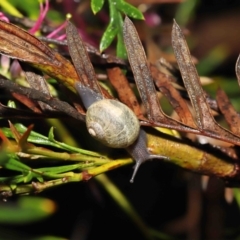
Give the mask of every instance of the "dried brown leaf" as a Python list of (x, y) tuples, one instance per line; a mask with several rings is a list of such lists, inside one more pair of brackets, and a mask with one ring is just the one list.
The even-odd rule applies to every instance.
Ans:
[(21, 138), (21, 135), (17, 130), (13, 124), (12, 125), (11, 121), (8, 121), (10, 128), (11, 131), (14, 137), (14, 139), (15, 139), (18, 144)]
[(148, 68), (146, 56), (142, 45), (137, 32), (133, 24), (130, 19), (126, 17), (124, 23), (123, 30), (124, 40), (127, 50), (129, 60), (139, 92), (141, 96), (142, 101), (146, 109), (148, 118), (151, 121), (163, 121), (166, 117), (161, 109), (154, 84), (151, 75), (149, 68)]
[[(2, 88), (6, 91), (11, 93), (14, 92), (19, 94), (24, 95), (34, 100), (41, 101), (49, 105), (53, 108), (74, 118), (79, 120), (84, 121), (85, 119), (84, 115), (78, 112), (69, 104), (67, 102), (61, 101), (59, 99), (51, 97), (50, 96), (43, 93), (34, 89), (21, 86), (18, 85), (2, 76), (0, 76), (0, 88)], [(4, 111), (7, 109), (2, 106), (0, 113), (2, 116), (6, 117), (6, 115), (4, 115)], [(12, 113), (8, 111), (9, 115), (10, 114)]]
[(150, 67), (151, 72), (153, 77), (153, 79), (156, 85), (159, 89), (169, 101), (172, 106), (178, 115), (182, 123), (186, 125), (191, 127), (196, 128), (192, 115), (185, 101), (181, 96), (179, 92), (174, 88), (169, 80), (169, 77), (165, 74), (161, 73), (157, 68), (156, 66), (151, 64)]
[(79, 35), (79, 33), (77, 29), (72, 23), (68, 21), (68, 23), (66, 29), (67, 38), (69, 51), (76, 70), (80, 81), (86, 86), (87, 86), (95, 91), (99, 93), (101, 93), (101, 88), (100, 88), (96, 78), (95, 72), (91, 63), (87, 52), (83, 42)]
[(108, 92), (101, 88), (97, 80), (94, 69), (90, 60), (84, 43), (79, 34), (77, 29), (72, 23), (68, 21), (67, 27), (66, 30), (69, 52), (73, 62), (80, 81), (93, 90), (106, 98), (111, 98), (111, 97), (108, 93)]
[(178, 64), (184, 83), (185, 87), (187, 91), (196, 115), (196, 123), (201, 133), (207, 136), (215, 138), (229, 142), (235, 144), (240, 145), (240, 138), (218, 125), (214, 119), (212, 115), (206, 99), (206, 97), (201, 85), (197, 71), (195, 66), (192, 61), (190, 53), (184, 36), (180, 28), (174, 20), (172, 32), (172, 44), (174, 51)]
[(23, 95), (13, 92), (12, 95), (13, 97), (26, 106), (34, 112), (37, 113), (42, 113), (41, 109), (39, 109), (39, 107), (37, 103), (27, 97), (28, 96)]
[[(84, 42), (85, 47), (87, 52), (88, 53), (91, 60), (99, 64), (112, 64), (126, 67), (126, 61), (117, 57), (116, 56), (105, 53), (101, 53), (98, 49), (86, 42)], [(53, 39), (42, 36), (40, 36), (37, 38), (44, 42), (61, 46), (68, 46), (67, 41), (67, 40), (60, 41), (60, 40)]]
[(73, 91), (76, 92), (74, 84), (78, 79), (76, 72), (72, 64), (58, 53), (53, 51), (47, 46), (35, 37), (30, 34), (22, 29), (12, 24), (0, 20), (0, 42), (1, 40), (0, 48), (0, 52), (12, 58), (16, 58), (20, 60), (28, 62), (39, 69), (45, 72), (51, 76), (59, 80), (66, 86)]
[(135, 95), (132, 90), (126, 77), (123, 73), (121, 69), (119, 67), (115, 67), (113, 68), (108, 68), (107, 71), (108, 77), (111, 83), (117, 92), (118, 94), (119, 99), (124, 103), (130, 108), (131, 108), (139, 119), (145, 119), (144, 117), (140, 106)]
[(142, 122), (143, 125), (159, 126), (168, 128), (187, 132), (198, 133), (199, 131), (183, 124), (165, 115), (162, 110), (159, 101), (150, 70), (148, 66), (146, 57), (145, 52), (142, 45), (137, 32), (133, 24), (130, 19), (126, 17), (125, 20), (123, 30), (124, 36), (124, 40), (126, 47), (130, 64), (133, 72), (137, 87), (139, 91), (143, 104), (145, 107), (149, 121)]
[(240, 135), (240, 118), (238, 114), (234, 108), (233, 107), (229, 99), (226, 94), (223, 90), (219, 88), (217, 92), (216, 98), (218, 106), (221, 112), (224, 116), (226, 120), (229, 125), (232, 132), (237, 135)]
[(28, 148), (34, 145), (30, 144), (27, 140), (32, 130), (34, 125), (32, 123), (23, 134), (20, 134), (13, 124), (9, 121), (8, 120), (10, 128), (13, 135), (21, 150), (26, 149), (24, 148)]
[(27, 140), (34, 126), (32, 123), (30, 126), (28, 126), (27, 130), (22, 134), (20, 139), (19, 140), (18, 144), (21, 148), (22, 149), (28, 148), (32, 146), (32, 144), (28, 143), (28, 141)]
[[(23, 63), (20, 63), (21, 66), (24, 71), (26, 78), (27, 81), (31, 87), (32, 88), (39, 91), (44, 93), (50, 96), (51, 98), (51, 95), (46, 81), (41, 71), (38, 70), (30, 66)], [(54, 111), (53, 108), (46, 104), (40, 101), (38, 101), (38, 103), (43, 111)]]

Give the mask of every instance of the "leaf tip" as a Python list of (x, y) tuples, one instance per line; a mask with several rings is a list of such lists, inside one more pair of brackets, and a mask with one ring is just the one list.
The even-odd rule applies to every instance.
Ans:
[(99, 49), (99, 50), (102, 55), (102, 52), (106, 49), (104, 45), (103, 46), (102, 42), (100, 42)]
[(180, 28), (175, 19), (173, 19), (173, 29), (175, 29)]

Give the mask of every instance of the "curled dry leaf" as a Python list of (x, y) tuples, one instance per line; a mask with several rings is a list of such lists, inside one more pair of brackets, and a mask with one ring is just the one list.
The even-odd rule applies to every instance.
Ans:
[(67, 87), (76, 93), (74, 86), (74, 82), (78, 81), (78, 77), (74, 68), (72, 64), (66, 59), (56, 52), (53, 51), (47, 46), (35, 37), (30, 34), (22, 29), (12, 24), (0, 20), (0, 42), (1, 40), (0, 48), (0, 52), (12, 58), (16, 58), (20, 60), (25, 61), (38, 68), (45, 72), (51, 76), (58, 79)]

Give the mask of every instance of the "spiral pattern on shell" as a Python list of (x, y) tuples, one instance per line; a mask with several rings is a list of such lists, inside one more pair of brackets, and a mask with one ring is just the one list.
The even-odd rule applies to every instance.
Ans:
[(88, 109), (86, 115), (86, 120), (87, 128), (92, 137), (93, 137), (101, 142), (105, 145), (114, 148), (125, 148), (132, 144), (137, 138), (139, 134), (140, 126), (139, 122), (136, 116), (131, 109), (122, 103), (115, 100), (105, 99), (96, 102), (91, 105)]

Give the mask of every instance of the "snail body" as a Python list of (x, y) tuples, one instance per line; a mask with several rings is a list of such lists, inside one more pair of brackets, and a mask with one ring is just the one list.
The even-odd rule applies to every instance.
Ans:
[(146, 144), (147, 140), (145, 131), (141, 128), (138, 120), (136, 116), (132, 110), (122, 103), (118, 101), (110, 99), (104, 99), (103, 96), (87, 86), (79, 82), (77, 82), (75, 86), (77, 91), (79, 94), (86, 109), (87, 109), (86, 116), (86, 123), (89, 134), (96, 139), (105, 145), (114, 148), (125, 148), (133, 158), (136, 162), (133, 174), (130, 182), (133, 182), (136, 174), (141, 164), (146, 161), (155, 158), (164, 159), (168, 159), (167, 157), (158, 155), (153, 155), (149, 153)]
[(86, 123), (88, 131), (90, 135), (107, 146), (114, 148), (125, 148), (129, 146), (134, 143), (137, 138), (139, 134), (140, 129), (140, 125), (138, 120), (136, 116), (130, 108), (118, 101), (110, 99), (104, 99), (94, 103), (87, 109), (86, 118)]

